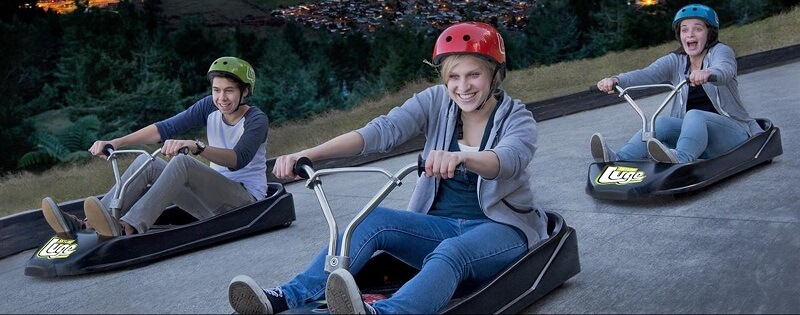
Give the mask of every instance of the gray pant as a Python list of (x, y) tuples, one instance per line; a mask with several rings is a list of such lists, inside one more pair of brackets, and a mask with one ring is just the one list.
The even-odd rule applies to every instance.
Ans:
[[(240, 183), (232, 181), (213, 169), (194, 158), (186, 155), (179, 155), (174, 157), (168, 162), (157, 158), (136, 178), (131, 182), (122, 196), (121, 219), (131, 225), (140, 233), (146, 232), (166, 208), (173, 204), (199, 219), (204, 219), (253, 202), (256, 200)], [(131, 174), (149, 159), (149, 155), (140, 155), (125, 172), (122, 177), (123, 184)], [(100, 201), (109, 209), (113, 198), (115, 187), (110, 190)], [(152, 186), (147, 189), (148, 184)]]

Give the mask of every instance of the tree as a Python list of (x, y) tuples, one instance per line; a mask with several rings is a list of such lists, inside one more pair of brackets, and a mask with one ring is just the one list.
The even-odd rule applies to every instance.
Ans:
[(661, 4), (655, 5), (645, 6), (631, 10), (626, 10), (623, 24), (624, 36), (622, 43), (625, 49), (635, 49), (657, 45), (675, 39), (671, 26), (675, 12), (667, 10), (665, 6)]
[(261, 66), (256, 68), (257, 76), (255, 91), (251, 98), (252, 104), (260, 107), (270, 117), (270, 121), (277, 124), (291, 120), (305, 118), (313, 113), (313, 109), (318, 101), (317, 96), (317, 88), (314, 82), (314, 78), (310, 72), (305, 69), (304, 64), (294, 52), (289, 44), (281, 36), (269, 35), (266, 40), (270, 43), (270, 49), (264, 50), (261, 59), (266, 61)]
[(86, 149), (97, 139), (97, 132), (100, 128), (100, 120), (95, 116), (85, 116), (76, 121), (63, 131), (55, 134), (42, 128), (38, 128), (29, 141), (35, 144), (36, 150), (24, 154), (18, 161), (17, 167), (23, 169), (37, 168), (42, 169), (53, 165), (59, 163), (67, 162), (90, 158), (91, 154)]
[(351, 83), (370, 71), (369, 66), (369, 58), (371, 49), (371, 45), (366, 35), (360, 31), (356, 31), (352, 33), (344, 35), (333, 35), (327, 48), (325, 53), (331, 63), (331, 68), (336, 70), (335, 74), (338, 80), (343, 80)]
[(219, 57), (233, 53), (230, 49), (229, 45), (233, 40), (230, 35), (217, 37), (213, 30), (203, 26), (201, 22), (193, 18), (183, 18), (177, 29), (170, 36), (170, 50), (172, 51), (169, 63), (171, 70), (167, 77), (177, 80), (182, 86), (182, 90), (189, 95), (197, 96), (208, 92), (208, 82), (202, 79), (207, 72), (211, 63)]
[(584, 54), (588, 56), (600, 56), (605, 54), (610, 51), (615, 51), (625, 49), (625, 16), (625, 12), (630, 7), (625, 1), (617, 0), (606, 0), (601, 2), (600, 9), (590, 14), (594, 23), (587, 36), (588, 42), (584, 47)]
[(732, 14), (733, 21), (737, 24), (744, 24), (759, 20), (780, 11), (780, 5), (776, 3), (769, 3), (772, 1), (762, 0), (731, 0), (726, 2), (725, 9)]
[[(17, 20), (11, 23), (0, 22), (0, 45), (3, 51), (0, 55), (0, 92), (3, 96), (0, 100), (0, 131), (0, 152), (5, 152), (0, 159), (0, 173), (16, 169), (17, 160), (29, 147), (25, 140), (32, 131), (31, 126), (24, 123), (25, 119), (31, 116), (58, 106), (53, 100), (53, 90), (43, 89), (52, 78), (52, 73), (59, 45), (57, 40), (60, 29), (55, 14), (43, 14), (29, 21)], [(29, 101), (41, 97), (48, 100), (29, 105)]]
[(508, 31), (504, 29), (499, 29), (504, 41), (506, 52), (507, 66), (509, 70), (523, 69), (529, 67), (533, 64), (533, 59), (532, 55), (529, 51), (529, 42), (527, 37), (524, 32), (520, 32)]
[(37, 0), (4, 0), (0, 2), (0, 22), (10, 23), (17, 20), (28, 22), (34, 17), (38, 15), (42, 11), (36, 5)]
[[(377, 80), (376, 84), (383, 90), (394, 90), (400, 87), (404, 83), (420, 78), (429, 78), (434, 76), (435, 71), (421, 61), (432, 59), (431, 50), (434, 45), (435, 37), (426, 36), (424, 30), (403, 27), (401, 28), (386, 28), (379, 32), (372, 38), (369, 61), (371, 72)], [(429, 49), (420, 49), (424, 47)]]
[(561, 61), (575, 59), (580, 47), (579, 38), (581, 37), (578, 18), (567, 0), (555, 0), (544, 2), (538, 2), (528, 19), (532, 22), (525, 27), (524, 32), (528, 39), (527, 52), (530, 56), (532, 63), (546, 65)]

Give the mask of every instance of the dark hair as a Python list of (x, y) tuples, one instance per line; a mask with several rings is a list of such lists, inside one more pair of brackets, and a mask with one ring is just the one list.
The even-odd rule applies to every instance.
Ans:
[[(707, 42), (706, 43), (705, 50), (711, 49), (714, 46), (719, 43), (718, 37), (719, 33), (717, 29), (707, 22), (705, 24), (708, 30)], [(676, 39), (680, 45), (673, 53), (686, 55), (687, 54), (684, 49), (680, 40), (680, 25), (674, 29)]]
[[(237, 76), (227, 72), (221, 71), (212, 71), (207, 74), (207, 78), (210, 84), (215, 77), (225, 78), (235, 82), (240, 91), (240, 96), (239, 105), (247, 105), (247, 100), (252, 93), (250, 85), (244, 82)], [(248, 95), (244, 97), (244, 93), (245, 89), (249, 91)]]
[(246, 89), (252, 94), (252, 92), (249, 85), (244, 82), (238, 77), (230, 73), (222, 71), (210, 71), (207, 76), (209, 83), (211, 83), (215, 77), (220, 77), (228, 79), (236, 83), (238, 87), (242, 92)]

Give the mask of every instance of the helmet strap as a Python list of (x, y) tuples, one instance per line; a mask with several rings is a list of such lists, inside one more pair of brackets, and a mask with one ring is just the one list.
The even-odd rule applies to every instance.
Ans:
[[(236, 107), (233, 112), (237, 112), (241, 105), (242, 105), (244, 96), (244, 90), (240, 90), (240, 97)], [(246, 89), (249, 89), (249, 87), (246, 87)]]
[(239, 109), (242, 103), (243, 93), (243, 91), (240, 91), (240, 97), (237, 103), (236, 107), (233, 112), (234, 113), (236, 113)]
[(485, 105), (488, 100), (493, 96), (495, 91), (499, 85), (500, 84), (495, 84), (495, 79), (501, 67), (499, 64), (495, 69), (492, 76), (491, 81), (490, 92), (481, 104), (476, 108), (476, 112), (482, 109)]
[(461, 109), (457, 107), (456, 114), (456, 132), (457, 140), (463, 140), (463, 122), (461, 114)]

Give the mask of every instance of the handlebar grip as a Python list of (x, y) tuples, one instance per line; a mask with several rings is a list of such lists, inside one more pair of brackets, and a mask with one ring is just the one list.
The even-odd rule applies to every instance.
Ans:
[(178, 152), (181, 154), (188, 155), (190, 151), (190, 148), (187, 146), (183, 146), (185, 147), (180, 148)]
[[(715, 74), (711, 74), (708, 78), (708, 82), (716, 82), (717, 80), (717, 76)], [(685, 81), (689, 82), (689, 75), (686, 75), (685, 77)]]
[(419, 154), (418, 157), (417, 166), (417, 170), (418, 176), (421, 176), (422, 174), (425, 170), (425, 159), (423, 159), (421, 154)]
[(305, 157), (302, 157), (296, 161), (293, 167), (293, 171), (294, 173), (302, 178), (307, 179), (309, 178), (309, 174), (308, 174), (303, 166), (308, 166), (313, 168), (313, 166), (312, 162), (309, 158)]
[(102, 152), (106, 157), (108, 157), (113, 153), (115, 149), (113, 145), (109, 143), (108, 143), (103, 147)]
[[(592, 92), (603, 92), (596, 86), (598, 85), (592, 85), (590, 86), (589, 87), (589, 91)], [(617, 90), (618, 84), (615, 84), (612, 89), (615, 90)]]
[[(418, 176), (421, 176), (425, 171), (425, 166), (426, 160), (422, 158), (422, 154), (418, 154), (417, 169)], [(463, 175), (467, 173), (467, 171), (466, 167), (464, 163), (459, 163), (456, 167), (455, 171), (455, 175)]]

